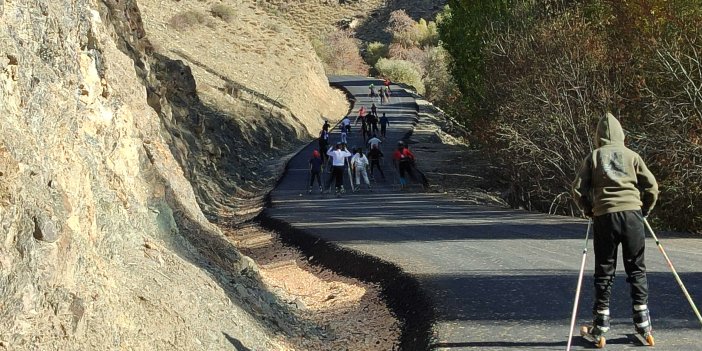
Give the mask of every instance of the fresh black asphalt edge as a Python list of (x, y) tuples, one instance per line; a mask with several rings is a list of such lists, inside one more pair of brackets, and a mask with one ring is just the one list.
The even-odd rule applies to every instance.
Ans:
[[(421, 351), (430, 350), (434, 341), (433, 327), (436, 321), (434, 306), (416, 278), (405, 272), (398, 266), (373, 256), (356, 251), (342, 248), (295, 227), (284, 221), (269, 216), (267, 209), (272, 207), (272, 191), (264, 199), (265, 209), (256, 216), (252, 221), (259, 224), (262, 228), (279, 233), (282, 242), (295, 247), (309, 258), (310, 263), (322, 266), (342, 275), (377, 284), (381, 287), (381, 295), (400, 322), (401, 332), (399, 349), (405, 351)], [(356, 99), (343, 85), (331, 83), (331, 85), (345, 93), (350, 103), (349, 113), (353, 110)], [(287, 173), (289, 166), (286, 162), (285, 170), (276, 183), (276, 188)], [(292, 160), (297, 154), (287, 160)]]
[(436, 319), (433, 306), (417, 279), (404, 271), (399, 267), (376, 257), (340, 247), (295, 227), (284, 221), (270, 217), (265, 209), (255, 220), (263, 228), (279, 233), (282, 242), (297, 248), (309, 258), (310, 263), (324, 267), (340, 274), (364, 281), (379, 284), (382, 296), (401, 323), (400, 350), (411, 351), (419, 351), (430, 350), (434, 339), (432, 328)]

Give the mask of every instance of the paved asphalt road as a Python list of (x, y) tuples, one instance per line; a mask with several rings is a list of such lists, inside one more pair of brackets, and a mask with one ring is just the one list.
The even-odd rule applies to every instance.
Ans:
[[(272, 206), (266, 211), (269, 215), (345, 248), (357, 250), (396, 264), (419, 280), (435, 305), (438, 317), (434, 349), (446, 350), (564, 350), (586, 226), (583, 220), (499, 208), (479, 207), (445, 196), (418, 191), (400, 192), (391, 180), (378, 182), (374, 193), (363, 191), (338, 198), (306, 193), (307, 161), (316, 142), (291, 160), (287, 174), (272, 194)], [(702, 350), (702, 331), (652, 240), (648, 241), (646, 254), (649, 270), (651, 311), (659, 350)], [(702, 304), (702, 240), (678, 235), (673, 237), (661, 233), (661, 239), (693, 297)], [(639, 347), (632, 337), (628, 288), (621, 271), (615, 283), (612, 305), (613, 327), (608, 336), (608, 350), (621, 350)], [(379, 106), (379, 110), (388, 114), (392, 124), (383, 151), (389, 157), (395, 144), (410, 128), (416, 117), (416, 107), (411, 95), (395, 93), (390, 105)], [(357, 97), (354, 116), (361, 105), (369, 106), (368, 87), (370, 80), (354, 77), (334, 77)], [(579, 325), (589, 322), (592, 299), (592, 255), (589, 255), (579, 315)], [(576, 336), (574, 349), (587, 349), (591, 346)], [(360, 136), (354, 133), (351, 144), (358, 145)], [(332, 134), (333, 141), (338, 140), (338, 134)], [(386, 164), (386, 172), (394, 174)]]

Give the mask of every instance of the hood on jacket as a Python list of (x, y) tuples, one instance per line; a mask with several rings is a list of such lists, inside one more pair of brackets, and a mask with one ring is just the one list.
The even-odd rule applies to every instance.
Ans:
[(625, 135), (620, 123), (609, 111), (605, 116), (601, 118), (598, 124), (596, 135), (596, 146), (601, 147), (607, 145), (624, 145)]

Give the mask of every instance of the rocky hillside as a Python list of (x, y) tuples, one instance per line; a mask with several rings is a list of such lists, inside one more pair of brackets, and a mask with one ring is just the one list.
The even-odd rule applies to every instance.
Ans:
[[(135, 0), (29, 0), (0, 2), (0, 350), (42, 349), (220, 349), (244, 346), (254, 349), (286, 349), (286, 337), (316, 332), (263, 287), (252, 262), (240, 254), (207, 218), (233, 222), (255, 210), (255, 203), (274, 179), (282, 157), (302, 143), (322, 115), (336, 119), (346, 108), (340, 95), (328, 89), (320, 65), (313, 56), (295, 56), (302, 70), (285, 74), (292, 65), (282, 60), (276, 70), (264, 65), (247, 72), (246, 62), (258, 62), (253, 56), (230, 56), (189, 35), (207, 36), (207, 29), (218, 40), (272, 40), (279, 55), (261, 52), (261, 59), (295, 54), (294, 47), (277, 45), (286, 38), (260, 30), (229, 37), (208, 26), (183, 32), (163, 28), (163, 21), (177, 8), (202, 4), (196, 1), (144, 2), (144, 14)], [(292, 77), (300, 78), (295, 94), (283, 95)]]

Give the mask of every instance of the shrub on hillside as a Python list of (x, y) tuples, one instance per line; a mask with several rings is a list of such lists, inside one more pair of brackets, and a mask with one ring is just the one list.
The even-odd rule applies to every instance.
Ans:
[(397, 45), (407, 48), (416, 47), (422, 48), (426, 46), (437, 46), (439, 41), (439, 36), (437, 24), (434, 21), (428, 22), (424, 19), (420, 19), (419, 22), (414, 21), (404, 10), (396, 10), (390, 14), (389, 25), (387, 30), (392, 36), (392, 42)]
[(423, 79), (426, 90), (424, 96), (438, 106), (452, 106), (456, 104), (460, 94), (448, 68), (449, 66), (449, 56), (445, 49), (441, 47), (433, 47), (428, 49), (425, 57), (425, 61), (423, 66), (425, 71)]
[(396, 43), (392, 43), (389, 48), (389, 53), (388, 57), (394, 60), (400, 60), (412, 62), (419, 73), (420, 77), (423, 77), (425, 73), (425, 67), (427, 55), (427, 51), (431, 48), (421, 49), (417, 47), (405, 47), (400, 45)]
[(221, 19), (226, 22), (230, 22), (234, 19), (235, 13), (234, 9), (226, 5), (222, 4), (215, 4), (211, 7), (210, 11), (213, 16)]
[(409, 47), (416, 46), (415, 38), (416, 36), (414, 32), (416, 23), (404, 10), (397, 10), (390, 13), (389, 24), (386, 31), (391, 34), (393, 43), (396, 43), (405, 47)]
[(416, 40), (420, 47), (437, 46), (439, 43), (439, 38), (438, 27), (436, 22), (432, 21), (428, 22), (422, 18), (415, 25)]
[(373, 66), (377, 63), (380, 58), (387, 58), (389, 51), (388, 46), (382, 43), (378, 42), (372, 42), (367, 44), (367, 45), (364, 57), (366, 61), (369, 65)]
[(207, 19), (206, 15), (200, 12), (192, 10), (188, 10), (177, 14), (172, 17), (169, 21), (169, 25), (179, 31), (186, 30), (195, 25), (202, 24), (206, 23)]
[(406, 84), (412, 87), (418, 94), (424, 94), (425, 88), (421, 78), (422, 78), (416, 66), (412, 63), (408, 61), (381, 58), (376, 64), (375, 68), (381, 76), (389, 78), (392, 81)]
[(319, 39), (313, 41), (313, 45), (317, 54), (323, 62), (327, 74), (340, 75), (348, 74), (353, 75), (367, 75), (369, 67), (361, 57), (357, 39), (354, 38), (350, 32), (346, 31), (337, 30), (326, 35)]

